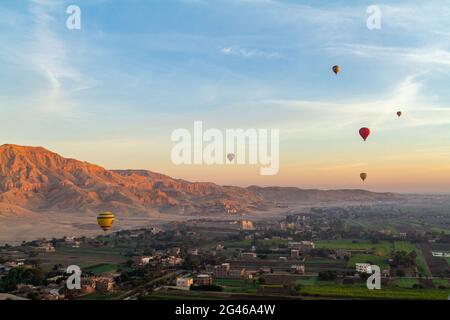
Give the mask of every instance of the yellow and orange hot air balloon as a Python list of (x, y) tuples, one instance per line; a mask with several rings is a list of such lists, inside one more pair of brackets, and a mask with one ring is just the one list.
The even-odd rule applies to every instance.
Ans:
[(365, 181), (367, 177), (367, 173), (361, 173), (360, 176), (361, 180), (364, 181)]
[(99, 213), (97, 217), (97, 222), (100, 227), (106, 232), (111, 228), (115, 220), (115, 215), (111, 212), (101, 212), (103, 213)]
[(335, 74), (336, 76), (340, 71), (340, 66), (338, 65), (334, 65), (332, 68), (332, 70)]

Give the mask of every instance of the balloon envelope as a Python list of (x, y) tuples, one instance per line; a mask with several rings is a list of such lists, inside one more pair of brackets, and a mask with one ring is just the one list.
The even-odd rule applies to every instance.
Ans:
[(340, 67), (338, 65), (334, 65), (332, 68), (333, 72), (337, 75), (340, 71)]
[(113, 213), (109, 212), (101, 212), (103, 213), (99, 213), (97, 217), (97, 222), (98, 224), (105, 232), (109, 230), (112, 226), (115, 220), (115, 216)]
[(227, 157), (230, 162), (234, 160), (235, 156), (233, 153), (229, 153), (227, 156)]
[(360, 137), (361, 136), (364, 140), (365, 142), (366, 140), (370, 134), (370, 129), (365, 127), (364, 127), (359, 130)]
[(367, 177), (367, 174), (366, 173), (362, 173), (361, 172), (360, 177), (362, 180), (363, 181), (365, 181)]
[(402, 114), (402, 112), (400, 111), (399, 112), (398, 110), (397, 115), (399, 118)]

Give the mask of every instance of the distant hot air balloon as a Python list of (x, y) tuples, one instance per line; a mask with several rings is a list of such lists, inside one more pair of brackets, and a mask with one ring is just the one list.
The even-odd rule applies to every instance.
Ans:
[(231, 153), (230, 152), (227, 156), (227, 159), (231, 162), (234, 160), (235, 156), (235, 154)]
[(100, 227), (106, 232), (111, 228), (115, 220), (115, 215), (111, 212), (101, 212), (103, 213), (99, 213), (97, 217), (97, 222)]
[(338, 65), (334, 65), (332, 68), (332, 70), (335, 74), (336, 76), (340, 71), (340, 67)]
[(359, 131), (360, 136), (364, 139), (365, 142), (366, 140), (370, 134), (370, 129), (365, 127), (362, 127)]
[(396, 113), (399, 118), (402, 114), (402, 113), (403, 112), (399, 111)]
[(361, 173), (360, 176), (361, 180), (364, 181), (366, 180), (367, 176), (367, 174), (365, 173)]

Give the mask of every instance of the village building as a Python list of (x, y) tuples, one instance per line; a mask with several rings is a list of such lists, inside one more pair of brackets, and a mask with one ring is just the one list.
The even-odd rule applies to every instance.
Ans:
[(433, 251), (432, 252), (431, 251), (432, 255), (432, 256), (437, 257), (450, 258), (450, 252)]
[(214, 266), (214, 276), (217, 277), (227, 277), (230, 271), (230, 263), (222, 263), (224, 264)]
[(185, 261), (182, 258), (173, 256), (171, 256), (161, 259), (161, 263), (165, 266), (175, 266), (180, 265)]
[(249, 220), (244, 220), (241, 222), (241, 226), (242, 230), (253, 230), (255, 229), (254, 226), (253, 222)]
[(213, 279), (211, 275), (209, 274), (200, 274), (196, 276), (194, 280), (194, 284), (197, 286), (211, 286), (213, 282)]
[(367, 263), (356, 263), (355, 268), (356, 266), (356, 272), (363, 273), (373, 274), (372, 273), (372, 269), (371, 264)]
[(245, 269), (233, 269), (229, 271), (226, 277), (232, 279), (239, 279), (244, 277), (245, 275)]
[(245, 260), (253, 260), (257, 259), (257, 254), (254, 252), (242, 252), (241, 254), (241, 258)]
[(289, 242), (288, 244), (288, 248), (290, 249), (299, 250), (300, 253), (308, 252), (313, 249), (315, 248), (315, 246), (313, 242), (309, 241), (302, 241), (300, 242)]
[(96, 281), (95, 277), (83, 277), (81, 280), (81, 289), (83, 293), (85, 293), (89, 294), (95, 292), (96, 288)]
[(51, 243), (42, 243), (41, 245), (37, 247), (37, 251), (42, 252), (48, 253), (56, 251), (54, 247)]
[(305, 266), (303, 265), (292, 265), (291, 268), (291, 272), (298, 274), (304, 274), (305, 272)]
[(183, 276), (181, 277), (177, 277), (176, 282), (176, 287), (179, 288), (189, 290), (192, 285), (194, 284), (194, 280), (193, 277), (189, 276)]
[(114, 285), (114, 281), (112, 277), (103, 277), (96, 279), (95, 284), (96, 289), (98, 292), (105, 293), (113, 291)]
[(81, 242), (77, 240), (76, 239), (73, 235), (72, 237), (66, 237), (64, 241), (67, 246), (74, 248), (79, 248), (81, 244)]
[(135, 259), (135, 264), (138, 266), (144, 266), (150, 263), (150, 261), (154, 259), (152, 256), (140, 256), (136, 258)]

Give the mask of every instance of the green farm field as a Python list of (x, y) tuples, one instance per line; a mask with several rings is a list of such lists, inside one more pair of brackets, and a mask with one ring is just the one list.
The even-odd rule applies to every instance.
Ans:
[(256, 293), (259, 286), (259, 283), (256, 281), (254, 282), (251, 280), (235, 279), (221, 278), (218, 278), (214, 279), (214, 285), (218, 285), (223, 287), (225, 292), (235, 292), (252, 293)]
[(369, 290), (365, 287), (353, 286), (302, 286), (299, 291), (300, 294), (305, 295), (311, 295), (317, 297), (344, 298), (367, 299), (397, 299), (428, 300), (447, 300), (448, 294), (448, 290), (432, 289), (423, 289), (417, 290), (413, 289), (395, 288), (389, 287), (385, 289), (377, 290)]
[(419, 284), (419, 280), (418, 279), (408, 278), (397, 278), (395, 281), (395, 285), (401, 288), (411, 288), (415, 285), (417, 285)]
[(380, 266), (383, 269), (388, 267), (389, 266), (388, 261), (388, 257), (384, 255), (382, 256), (363, 254), (353, 254), (351, 258), (350, 258), (348, 262), (347, 267), (351, 268), (355, 268), (355, 264), (358, 263), (369, 263)]
[(112, 248), (96, 248), (90, 247), (72, 248), (62, 247), (60, 248), (56, 248), (56, 252), (42, 254), (38, 257), (42, 260), (42, 265), (45, 270), (50, 270), (55, 264), (62, 264), (63, 266), (74, 265), (78, 265), (81, 269), (94, 266), (113, 264), (114, 265), (123, 263), (128, 259), (122, 254), (123, 250)]
[(408, 252), (414, 251), (418, 251), (417, 247), (413, 244), (412, 244), (408, 241), (395, 241), (394, 244), (394, 250), (397, 251), (404, 251), (410, 253)]
[(388, 254), (390, 251), (390, 244), (386, 241), (382, 241), (378, 243), (372, 243), (371, 241), (361, 240), (347, 239), (349, 240), (322, 240), (315, 243), (316, 248), (342, 249), (353, 250), (374, 250), (382, 254)]
[(408, 253), (415, 251), (417, 255), (416, 259), (416, 263), (419, 271), (422, 275), (429, 276), (431, 276), (427, 266), (421, 250), (418, 245), (411, 243), (408, 241), (395, 241), (394, 244), (394, 250), (397, 251), (404, 251)]
[(117, 271), (117, 270), (122, 267), (118, 264), (102, 264), (104, 263), (88, 267), (83, 270), (90, 272), (91, 272), (96, 275), (99, 275), (105, 273), (111, 273)]

